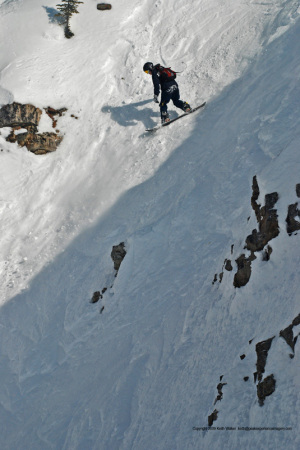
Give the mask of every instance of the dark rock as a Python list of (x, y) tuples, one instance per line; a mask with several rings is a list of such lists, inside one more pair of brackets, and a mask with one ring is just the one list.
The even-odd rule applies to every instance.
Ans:
[(222, 393), (223, 386), (227, 385), (227, 383), (222, 383), (220, 382), (217, 386), (218, 394), (214, 402), (215, 405), (217, 402), (222, 400), (223, 396), (223, 391)]
[(300, 324), (300, 314), (293, 320), (292, 325), (295, 326), (296, 326)]
[(97, 303), (99, 300), (100, 298), (101, 300), (102, 296), (100, 292), (101, 291), (95, 291), (90, 302), (90, 303), (94, 304), (92, 303)]
[(265, 207), (266, 211), (273, 209), (279, 198), (279, 196), (277, 192), (273, 192), (275, 193), (267, 194), (265, 197)]
[[(259, 230), (254, 229), (251, 234), (246, 237), (246, 248), (252, 253), (248, 258), (242, 253), (236, 261), (238, 269), (234, 277), (234, 281), (233, 283), (235, 287), (241, 287), (247, 284), (251, 275), (251, 263), (256, 257), (254, 253), (263, 250), (268, 242), (279, 234), (279, 228), (277, 211), (273, 208), (279, 197), (277, 192), (265, 195), (265, 206), (261, 207), (257, 202), (259, 195), (259, 188), (256, 176), (253, 177), (251, 204), (253, 209), (255, 212), (259, 227)], [(273, 249), (269, 246), (263, 256), (263, 260), (269, 260)]]
[(245, 359), (246, 355), (245, 354), (241, 354), (243, 355), (240, 355), (240, 359), (242, 360)]
[(267, 377), (262, 381), (258, 383), (257, 388), (257, 394), (259, 401), (259, 406), (263, 406), (265, 398), (270, 395), (275, 391), (276, 381), (273, 374), (271, 374), (271, 375)]
[[(6, 140), (13, 143), (17, 142), (21, 147), (26, 146), (29, 151), (37, 155), (39, 155), (55, 151), (61, 142), (63, 138), (62, 136), (56, 133), (51, 133), (47, 132), (38, 134), (37, 131), (38, 125), (41, 117), (42, 111), (34, 106), (29, 104), (12, 103), (4, 106), (0, 109), (0, 127), (11, 127), (12, 131)], [(21, 128), (27, 129), (27, 132), (19, 134), (14, 133)], [(62, 110), (58, 110), (57, 113), (61, 111), (67, 109), (63, 108)], [(55, 111), (52, 107), (53, 112)]]
[(273, 209), (279, 198), (278, 193), (274, 192), (265, 196), (265, 206), (261, 207), (257, 202), (259, 194), (259, 189), (256, 177), (256, 175), (253, 179), (253, 183), (252, 188), (253, 192), (251, 200), (252, 207), (255, 212), (257, 220), (259, 226), (259, 230), (253, 230), (251, 235), (246, 238), (246, 248), (253, 252), (261, 251), (268, 242), (278, 236), (279, 230), (277, 211)]
[(114, 263), (114, 268), (118, 273), (118, 271), (123, 260), (126, 255), (125, 244), (124, 242), (123, 242), (118, 245), (112, 247), (111, 257)]
[(57, 110), (49, 106), (50, 107), (45, 108), (45, 110), (49, 117), (51, 118), (52, 122), (52, 127), (55, 128), (57, 124), (57, 120), (54, 117), (58, 115), (60, 118), (63, 114), (63, 113), (67, 111), (67, 108), (62, 108)]
[(231, 262), (231, 260), (225, 260), (225, 270), (230, 271), (234, 270), (233, 269)]
[(249, 256), (251, 257), (246, 258), (245, 254), (242, 254), (236, 261), (238, 269), (234, 277), (233, 285), (238, 288), (245, 286), (248, 282), (250, 278), (251, 274), (251, 263), (256, 257), (253, 255)]
[(298, 315), (292, 322), (289, 326), (282, 330), (281, 330), (279, 335), (283, 338), (290, 347), (294, 353), (296, 343), (298, 338), (298, 334), (296, 337), (294, 337), (293, 328), (294, 327), (300, 324), (300, 315)]
[(208, 425), (210, 428), (213, 424), (213, 422), (217, 420), (218, 414), (218, 410), (215, 409), (211, 415), (209, 416), (208, 417)]
[(104, 310), (104, 306), (102, 306), (100, 310), (100, 314), (102, 314)]
[(281, 330), (279, 335), (283, 338), (293, 351), (294, 351), (294, 345), (295, 347), (294, 338), (293, 329), (293, 325), (289, 325), (288, 327), (283, 330)]
[(55, 133), (51, 133), (47, 132), (39, 134), (33, 131), (32, 127), (28, 127), (29, 131), (27, 132), (15, 135), (15, 127), (11, 134), (7, 137), (7, 141), (12, 142), (17, 142), (20, 147), (26, 146), (29, 151), (37, 155), (40, 155), (55, 151), (61, 142), (63, 137)]
[(300, 184), (297, 184), (296, 187), (296, 193), (297, 197), (299, 197), (300, 199)]
[(213, 284), (215, 284), (217, 281), (217, 274), (214, 275), (214, 279), (212, 283)]
[(265, 206), (261, 210), (261, 219), (259, 223), (259, 231), (253, 230), (251, 235), (246, 238), (246, 248), (253, 252), (261, 251), (268, 242), (273, 239), (279, 235), (279, 229), (277, 211), (272, 209), (274, 205), (278, 199), (278, 194), (276, 193), (265, 195)]
[(253, 180), (252, 187), (252, 191), (251, 204), (254, 211), (256, 215), (257, 221), (260, 222), (261, 218), (260, 210), (260, 206), (257, 202), (258, 198), (260, 193), (256, 175), (255, 177), (254, 175)]
[(287, 232), (290, 236), (294, 232), (298, 230), (300, 230), (300, 221), (296, 220), (296, 217), (300, 218), (300, 211), (298, 208), (298, 203), (293, 204), (288, 206), (288, 211), (286, 220), (287, 226)]
[(243, 378), (246, 383), (249, 379), (249, 378), (250, 377), (246, 376)]
[(14, 127), (18, 126), (26, 128), (28, 126), (32, 126), (37, 127), (39, 123), (42, 113), (40, 109), (30, 104), (22, 104), (14, 102), (14, 103), (3, 106), (0, 110), (0, 127)]
[(262, 341), (256, 344), (257, 361), (256, 365), (257, 369), (257, 376), (259, 383), (262, 379), (262, 375), (264, 372), (268, 354), (269, 351), (273, 340), (275, 336), (264, 341)]
[(270, 254), (271, 256), (273, 249), (272, 251), (272, 247), (268, 245), (267, 247), (268, 248), (264, 250), (262, 257), (263, 261), (269, 261), (270, 259)]
[(103, 3), (99, 3), (101, 4), (97, 4), (97, 9), (100, 10), (109, 10), (113, 7), (112, 6), (111, 4)]

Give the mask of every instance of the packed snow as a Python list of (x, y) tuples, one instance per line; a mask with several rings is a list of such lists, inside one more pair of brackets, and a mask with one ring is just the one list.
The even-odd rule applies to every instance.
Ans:
[[(0, 128), (0, 255), (0, 420), (2, 425), (0, 449), (163, 449), (298, 449), (300, 445), (299, 421), (300, 397), (299, 356), (296, 342), (294, 359), (290, 357), (291, 350), (279, 334), (299, 313), (299, 233), (289, 236), (286, 231), (287, 207), (298, 201), (295, 187), (300, 181), (300, 119), (299, 108), (300, 40), (299, 1), (209, 0), (113, 0), (111, 11), (98, 11), (94, 0), (86, 0), (71, 19), (72, 39), (66, 39), (56, 17), (56, 1), (50, 0), (45, 5), (36, 0), (0, 0), (0, 106), (15, 102), (69, 109), (56, 125), (65, 138), (55, 153), (37, 156), (5, 140), (10, 129)], [(234, 289), (235, 260), (244, 252), (245, 239), (258, 224), (251, 205), (252, 179), (256, 174), (260, 190), (259, 203), (263, 206), (266, 193), (279, 192), (276, 206), (281, 234), (270, 242), (273, 251), (268, 262), (257, 253), (248, 285)], [(153, 102), (153, 82), (141, 69), (147, 60), (177, 69), (181, 98), (196, 107), (206, 100), (207, 107), (153, 134), (144, 131), (160, 121), (159, 107)], [(265, 375), (275, 374), (276, 388), (260, 407), (252, 374), (256, 369), (255, 343), (274, 337), (267, 361)], [(116, 278), (110, 254), (113, 246), (124, 241), (127, 252)], [(225, 258), (232, 260), (233, 272), (224, 271), (222, 282), (213, 283), (215, 274), (221, 273)], [(51, 121), (44, 111), (38, 131), (50, 131)], [(94, 291), (107, 290), (98, 303), (90, 304)], [(207, 429), (208, 417), (217, 408), (218, 416), (211, 429)], [(223, 385), (223, 399), (214, 405), (221, 376)], [(182, 112), (169, 105), (171, 118)]]

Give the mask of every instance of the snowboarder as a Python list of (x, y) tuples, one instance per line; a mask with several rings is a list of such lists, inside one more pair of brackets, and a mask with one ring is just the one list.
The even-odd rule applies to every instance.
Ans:
[(161, 120), (162, 124), (170, 121), (170, 120), (167, 108), (167, 105), (171, 99), (175, 106), (181, 109), (185, 112), (190, 112), (191, 108), (189, 104), (180, 100), (180, 95), (178, 85), (175, 79), (177, 74), (170, 68), (166, 68), (158, 64), (154, 66), (152, 62), (146, 62), (143, 67), (144, 72), (148, 74), (152, 75), (152, 79), (154, 87), (154, 102), (159, 103), (158, 97), (161, 89), (161, 100), (160, 104)]

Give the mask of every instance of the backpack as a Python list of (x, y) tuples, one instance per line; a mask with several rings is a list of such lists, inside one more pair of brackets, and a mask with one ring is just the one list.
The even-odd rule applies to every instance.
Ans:
[(162, 66), (159, 64), (158, 63), (155, 67), (159, 73), (161, 81), (163, 82), (167, 82), (175, 80), (176, 76), (176, 72), (171, 69), (170, 67), (168, 68), (166, 68)]

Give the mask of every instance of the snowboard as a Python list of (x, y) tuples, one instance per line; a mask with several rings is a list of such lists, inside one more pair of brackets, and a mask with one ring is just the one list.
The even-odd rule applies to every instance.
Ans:
[(172, 119), (168, 122), (158, 125), (153, 128), (149, 129), (145, 129), (147, 130), (145, 131), (152, 132), (156, 131), (161, 128), (169, 125), (179, 119), (192, 113), (205, 106), (206, 104), (206, 102), (204, 102), (204, 103), (196, 107), (191, 109), (191, 111), (184, 113), (180, 115), (173, 119)]

